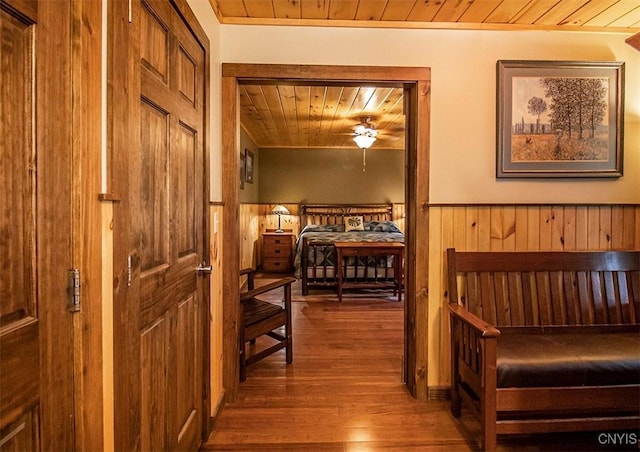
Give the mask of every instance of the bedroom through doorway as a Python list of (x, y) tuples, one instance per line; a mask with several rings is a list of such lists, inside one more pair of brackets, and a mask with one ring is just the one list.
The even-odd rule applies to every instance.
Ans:
[[(239, 170), (223, 180), (224, 218), (225, 242), (223, 252), (233, 260), (226, 259), (229, 270), (225, 276), (225, 301), (223, 307), (225, 322), (231, 320), (236, 310), (229, 300), (235, 300), (233, 284), (237, 284), (241, 258), (239, 248), (240, 238), (237, 215), (242, 195), (237, 176), (241, 169), (238, 149), (242, 153), (244, 146), (240, 141), (240, 122), (261, 152), (289, 154), (288, 160), (305, 160), (291, 157), (292, 152), (308, 152), (320, 154), (312, 158), (322, 160), (322, 151), (328, 152), (333, 148), (351, 158), (356, 152), (362, 159), (357, 170), (382, 184), (381, 194), (369, 189), (364, 197), (345, 199), (345, 194), (356, 190), (335, 190), (340, 198), (314, 198), (315, 193), (295, 194), (295, 189), (267, 184), (276, 190), (267, 194), (262, 202), (268, 206), (284, 203), (290, 207), (295, 236), (306, 226), (294, 221), (303, 218), (299, 209), (310, 198), (320, 205), (392, 205), (389, 222), (401, 222), (405, 245), (405, 272), (403, 310), (404, 352), (400, 371), (410, 393), (419, 399), (426, 390), (426, 344), (418, 343), (416, 336), (426, 337), (425, 312), (417, 312), (417, 297), (425, 297), (426, 265), (428, 250), (428, 230), (415, 225), (427, 223), (427, 211), (423, 207), (428, 201), (428, 140), (429, 68), (407, 68), (223, 64), (222, 115), (223, 152), (222, 165), (225, 169), (235, 167)], [(358, 149), (353, 142), (353, 131), (359, 122), (373, 123), (377, 131), (378, 148), (401, 155), (399, 172), (393, 173), (388, 163), (379, 166), (373, 161), (375, 149)], [(236, 347), (235, 333), (225, 328), (224, 349), (224, 386), (230, 394), (237, 394)], [(295, 176), (291, 170), (284, 169), (288, 178), (301, 177), (314, 188), (320, 184), (309, 183), (310, 174)], [(400, 195), (393, 194), (395, 202), (389, 202), (389, 186), (399, 185)], [(342, 166), (355, 174), (356, 170), (352, 161), (341, 161)], [(287, 112), (295, 115), (297, 124), (283, 122)], [(306, 164), (322, 176), (323, 167)], [(385, 221), (372, 218), (367, 222), (386, 225)], [(325, 158), (325, 162), (334, 162), (340, 158)], [(278, 177), (267, 173), (265, 178)]]

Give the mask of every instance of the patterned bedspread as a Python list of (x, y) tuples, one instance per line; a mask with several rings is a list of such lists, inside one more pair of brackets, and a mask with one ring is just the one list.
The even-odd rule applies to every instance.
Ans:
[[(344, 232), (344, 225), (310, 225), (304, 228), (297, 240), (296, 247), (296, 251), (294, 264), (296, 277), (300, 278), (301, 274), (301, 265), (303, 242), (305, 238), (311, 241), (325, 243), (333, 243), (338, 241), (345, 242), (397, 242), (404, 243), (404, 235), (393, 222), (365, 222), (365, 230)], [(326, 264), (333, 265), (334, 261), (334, 250), (332, 246), (326, 254), (313, 256), (311, 251), (307, 257), (310, 266)]]

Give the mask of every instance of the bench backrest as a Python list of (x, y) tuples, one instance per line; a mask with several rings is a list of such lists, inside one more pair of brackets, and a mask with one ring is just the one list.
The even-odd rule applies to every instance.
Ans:
[(496, 326), (598, 325), (615, 324), (637, 324), (640, 316), (640, 251), (590, 252), (457, 252), (453, 249), (447, 249), (448, 289), (451, 303), (457, 301), (473, 314)]

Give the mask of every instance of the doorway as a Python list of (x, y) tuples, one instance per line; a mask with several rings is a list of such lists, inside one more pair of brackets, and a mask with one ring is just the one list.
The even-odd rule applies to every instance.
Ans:
[(239, 187), (237, 182), (239, 139), (239, 83), (270, 80), (277, 82), (317, 83), (329, 83), (334, 82), (362, 84), (375, 83), (397, 84), (403, 86), (405, 93), (406, 131), (405, 172), (406, 243), (405, 268), (405, 327), (404, 374), (407, 387), (413, 396), (420, 399), (426, 399), (427, 388), (426, 343), (428, 252), (428, 171), (429, 141), (430, 69), (428, 68), (280, 65), (222, 64), (222, 167), (226, 169), (222, 179), (223, 215), (225, 237), (223, 249), (227, 271), (223, 276), (223, 320), (225, 327), (223, 335), (223, 382), (229, 401), (235, 400), (238, 388), (237, 322), (239, 314), (238, 298), (239, 264)]

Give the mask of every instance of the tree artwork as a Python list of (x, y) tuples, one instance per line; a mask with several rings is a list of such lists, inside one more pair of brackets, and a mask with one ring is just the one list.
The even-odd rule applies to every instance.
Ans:
[(624, 154), (624, 62), (600, 61), (556, 61), (498, 60), (497, 65), (497, 115), (496, 178), (622, 177)]
[(606, 78), (590, 77), (533, 77), (519, 85), (514, 80), (514, 89), (524, 89), (520, 96), (514, 96), (514, 102), (527, 98), (526, 105), (513, 106), (526, 114), (520, 121), (512, 126), (512, 161), (577, 160), (602, 160), (607, 158), (608, 152), (607, 102), (608, 90), (608, 82)]

